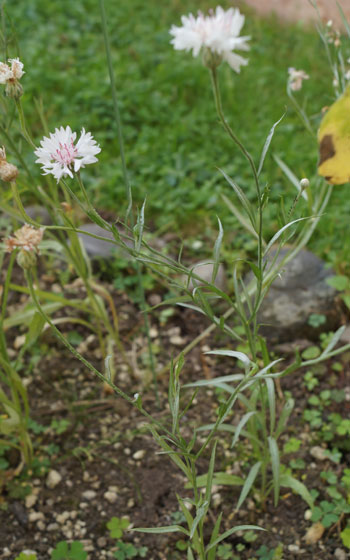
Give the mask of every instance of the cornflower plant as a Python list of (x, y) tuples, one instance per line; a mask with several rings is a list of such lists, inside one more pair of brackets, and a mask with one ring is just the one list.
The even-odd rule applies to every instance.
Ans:
[[(95, 161), (98, 149), (90, 134), (83, 130), (80, 140), (75, 144), (76, 137), (69, 127), (59, 129), (44, 140), (35, 152), (45, 174), (52, 174), (59, 183), (52, 186), (53, 209), (60, 203), (59, 195), (77, 204), (91, 220), (113, 235), (113, 239), (101, 236), (93, 236), (120, 246), (140, 263), (151, 268), (181, 290), (184, 296), (176, 298), (175, 303), (191, 307), (209, 318), (213, 324), (199, 338), (206, 336), (211, 329), (219, 328), (235, 342), (247, 343), (248, 353), (231, 350), (215, 350), (215, 354), (235, 358), (242, 366), (242, 371), (227, 377), (200, 382), (195, 385), (215, 385), (226, 390), (228, 394), (213, 425), (198, 427), (189, 442), (182, 437), (181, 419), (193, 400), (180, 411), (180, 374), (185, 353), (197, 343), (197, 338), (170, 364), (169, 397), (171, 424), (159, 421), (144, 409), (140, 395), (129, 396), (114, 383), (109, 358), (105, 362), (105, 371), (98, 370), (68, 342), (40, 302), (41, 296), (35, 285), (32, 265), (24, 269), (32, 300), (40, 314), (61, 341), (84, 365), (147, 418), (151, 432), (161, 448), (184, 474), (193, 492), (194, 517), (187, 511), (183, 497), (178, 499), (187, 523), (187, 529), (177, 525), (139, 530), (151, 532), (183, 532), (188, 539), (187, 559), (214, 560), (218, 544), (236, 531), (250, 526), (234, 527), (220, 535), (221, 516), (215, 521), (209, 542), (204, 540), (204, 526), (210, 506), (212, 485), (215, 478), (215, 460), (218, 431), (223, 428), (237, 400), (248, 408), (233, 432), (233, 447), (242, 433), (251, 441), (254, 463), (243, 485), (238, 505), (242, 504), (260, 472), (262, 504), (272, 489), (277, 504), (280, 486), (284, 484), (296, 490), (312, 505), (312, 501), (305, 487), (293, 479), (282, 478), (280, 470), (280, 461), (277, 441), (286, 425), (293, 403), (286, 401), (279, 420), (277, 416), (274, 380), (290, 373), (296, 369), (323, 360), (349, 347), (333, 350), (342, 332), (337, 332), (324, 352), (315, 360), (304, 362), (298, 359), (290, 367), (275, 371), (282, 363), (270, 359), (266, 342), (259, 334), (259, 310), (269, 287), (283, 268), (306, 244), (314, 231), (330, 197), (331, 187), (321, 180), (312, 197), (308, 181), (297, 182), (298, 195), (288, 214), (284, 213), (282, 227), (266, 242), (264, 238), (264, 211), (268, 202), (269, 189), (261, 185), (260, 176), (269, 147), (278, 122), (274, 124), (266, 139), (258, 166), (233, 130), (223, 112), (219, 84), (219, 66), (224, 60), (237, 72), (248, 62), (234, 51), (248, 51), (248, 38), (239, 36), (245, 19), (237, 9), (224, 10), (219, 7), (208, 15), (182, 17), (183, 26), (171, 28), (174, 47), (179, 50), (192, 50), (195, 56), (201, 54), (205, 66), (209, 69), (217, 114), (222, 127), (249, 163), (256, 192), (256, 204), (252, 204), (243, 191), (226, 173), (222, 172), (238, 198), (240, 208), (231, 202), (232, 210), (256, 241), (256, 261), (247, 261), (254, 278), (247, 284), (238, 274), (238, 263), (233, 264), (233, 277), (235, 292), (233, 297), (217, 287), (215, 281), (219, 265), (223, 228), (219, 219), (219, 234), (213, 249), (213, 272), (211, 282), (205, 281), (192, 269), (152, 248), (143, 238), (145, 204), (134, 221), (132, 209), (132, 199), (124, 155), (119, 112), (103, 2), (100, 0), (101, 13), (128, 204), (124, 233), (102, 218), (92, 204), (79, 173), (80, 167)], [(204, 496), (200, 492), (196, 466), (198, 459), (211, 447)], [(74, 238), (80, 231), (72, 219), (62, 216), (63, 224), (46, 227), (48, 231), (66, 232)], [(292, 218), (303, 192), (307, 195), (309, 216)], [(297, 235), (294, 245), (279, 259), (282, 248), (293, 234)], [(13, 180), (13, 194), (20, 212), (27, 217)], [(186, 274), (186, 286), (171, 278), (172, 274)], [(79, 197), (65, 178), (66, 174), (75, 180), (79, 190)], [(228, 308), (222, 313), (214, 307), (219, 298)], [(22, 108), (19, 112), (23, 135), (27, 136)], [(240, 329), (228, 322), (232, 314), (238, 322)], [(203, 441), (198, 435), (201, 428), (208, 432)], [(273, 476), (272, 481), (267, 480), (270, 464)]]

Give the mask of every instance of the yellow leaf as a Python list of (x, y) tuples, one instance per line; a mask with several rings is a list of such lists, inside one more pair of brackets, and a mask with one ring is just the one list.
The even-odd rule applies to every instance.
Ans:
[(328, 182), (335, 185), (343, 184), (350, 181), (350, 87), (349, 85), (344, 93), (329, 109), (322, 120), (318, 133), (320, 156), (318, 171), (321, 176), (325, 177)]

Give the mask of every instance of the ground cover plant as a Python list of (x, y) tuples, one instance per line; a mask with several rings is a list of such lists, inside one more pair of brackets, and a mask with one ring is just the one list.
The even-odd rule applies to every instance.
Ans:
[[(37, 536), (30, 543), (40, 550), (31, 552), (5, 547), (7, 557), (13, 552), (36, 557), (83, 558), (99, 549), (104, 557), (164, 557), (157, 544), (167, 535), (165, 557), (213, 559), (217, 557), (278, 557), (301, 550), (301, 542), (283, 543), (284, 527), (276, 534), (277, 542), (258, 536), (285, 501), (292, 498), (304, 511), (304, 519), (314, 522), (305, 536), (306, 546), (316, 545), (328, 555), (321, 538), (328, 528), (329, 554), (342, 554), (339, 544), (348, 545), (348, 492), (343, 439), (349, 428), (339, 410), (347, 398), (345, 390), (324, 388), (307, 400), (312, 409), (302, 405), (295, 410), (310, 426), (311, 456), (339, 465), (338, 477), (330, 468), (317, 473), (325, 485), (321, 495), (306, 475), (298, 476), (306, 461), (297, 455), (288, 462), (288, 454), (298, 452), (302, 442), (285, 431), (294, 409), (293, 376), (306, 368), (305, 387), (314, 390), (325, 361), (346, 378), (343, 362), (330, 362), (350, 348), (348, 344), (336, 349), (345, 327), (324, 335), (320, 343), (283, 364), (260, 333), (259, 311), (271, 284), (310, 239), (322, 217), (334, 189), (321, 178), (299, 179), (278, 154), (274, 163), (295, 187), (272, 218), (271, 187), (262, 176), (269, 149), (281, 119), (270, 124), (256, 159), (248, 151), (226, 117), (220, 84), (224, 60), (237, 73), (247, 62), (235, 51), (248, 50), (248, 38), (239, 36), (245, 19), (238, 10), (218, 8), (206, 16), (182, 18), (183, 26), (170, 28), (175, 50), (192, 49), (195, 56), (201, 55), (209, 87), (210, 78), (218, 120), (234, 147), (228, 148), (243, 159), (254, 192), (244, 188), (244, 178), (233, 176), (229, 165), (221, 172), (235, 198), (222, 197), (226, 207), (238, 222), (249, 248), (237, 246), (241, 256), (226, 254), (233, 271), (233, 294), (216, 285), (224, 233), (221, 219), (217, 219), (217, 232), (211, 243), (211, 277), (205, 281), (198, 275), (197, 266), (183, 264), (180, 247), (178, 258), (155, 246), (147, 233), (147, 207), (144, 203), (135, 211), (129, 169), (134, 167), (126, 157), (117, 91), (106, 17), (102, 0), (100, 11), (112, 96), (112, 112), (116, 121), (126, 212), (112, 218), (98, 209), (93, 195), (94, 181), (89, 175), (103, 151), (93, 136), (82, 127), (80, 137), (67, 125), (50, 132), (43, 101), (37, 101), (36, 109), (46, 136), (39, 142), (33, 141), (31, 120), (22, 101), (24, 77), (21, 60), (9, 58), (7, 36), (4, 31), (4, 60), (1, 69), (5, 89), (3, 135), (18, 160), (17, 168), (3, 147), (0, 170), (3, 182), (10, 185), (3, 198), (3, 207), (13, 220), (4, 239), (4, 276), (1, 351), (4, 389), (1, 396), (4, 413), (1, 420), (3, 469), (4, 511), (11, 507), (22, 531), (35, 522), (39, 531), (49, 534), (62, 533), (66, 540)], [(111, 447), (132, 453), (126, 443), (146, 428), (152, 435), (142, 439), (178, 469), (177, 510), (170, 514), (170, 503), (164, 501), (167, 492), (158, 495), (155, 505), (164, 507), (163, 522), (147, 515), (148, 499), (134, 518), (148, 520), (136, 529), (112, 511), (122, 503), (119, 486), (101, 479), (100, 467), (92, 477), (85, 463), (101, 464), (100, 450), (107, 446), (109, 454), (101, 460), (120, 469), (121, 477), (114, 471), (109, 481), (130, 478), (139, 503), (143, 495), (133, 475), (113, 458)], [(85, 406), (89, 409), (94, 400), (84, 399), (71, 374), (72, 358), (65, 348), (78, 360), (77, 378), (82, 381), (87, 369), (104, 382), (105, 394), (112, 392), (132, 406), (136, 429), (127, 412), (115, 414), (120, 425), (133, 426), (128, 435), (116, 430), (112, 416), (93, 445), (76, 445), (76, 437), (86, 421)], [(74, 396), (60, 405), (68, 415), (43, 426), (28, 410), (27, 388), (34, 380), (21, 375), (23, 369), (42, 370), (45, 331), (58, 337), (47, 359), (56, 361), (53, 376), (59, 388), (64, 387), (65, 370)], [(111, 243), (129, 259), (136, 274), (137, 298), (132, 307), (125, 293), (114, 299), (103, 282), (97, 280), (81, 239), (82, 234)], [(46, 476), (46, 488), (53, 491), (62, 481), (59, 465), (68, 457), (81, 461), (80, 479), (93, 485), (80, 495), (85, 502), (66, 502), (68, 508), (56, 514), (54, 494), (40, 498), (40, 477)], [(144, 271), (168, 290), (166, 304), (179, 304), (184, 311), (176, 318), (180, 325), (166, 341), (184, 349), (171, 357), (159, 339), (159, 328), (170, 320), (159, 305), (147, 310)], [(330, 24), (319, 28), (333, 71), (334, 95), (342, 101), (348, 75), (339, 37)], [(302, 125), (310, 133), (317, 131), (297, 96), (308, 74), (291, 67), (284, 75), (288, 96)], [(91, 532), (81, 514), (98, 492), (110, 506), (110, 523), (102, 523), (94, 534), (96, 542), (82, 538)], [(44, 226), (29, 215), (23, 203), (26, 197), (45, 206), (53, 224)], [(222, 332), (203, 359), (201, 350), (195, 359), (186, 357), (215, 328)], [(235, 361), (218, 375), (209, 373), (207, 361), (214, 355)], [(124, 529), (162, 536), (149, 541), (124, 542)], [(6, 330), (21, 325), (24, 333), (13, 341), (20, 354), (8, 350)], [(38, 179), (40, 187), (34, 186), (32, 169), (33, 150), (45, 176)], [(149, 402), (145, 386), (148, 377), (140, 368), (140, 362), (153, 374), (153, 394)], [(45, 499), (47, 515), (55, 514), (55, 521), (46, 525), (44, 514), (34, 506), (38, 500)], [(147, 470), (143, 448), (131, 454), (141, 470)], [(178, 336), (189, 318), (199, 328), (184, 338)], [(79, 224), (86, 218), (99, 227), (98, 233), (84, 232)], [(215, 490), (217, 486), (235, 489), (226, 503)], [(49, 443), (51, 435), (67, 437), (68, 445)], [(20, 125), (20, 142), (11, 131), (15, 117)], [(138, 334), (121, 337), (120, 317), (126, 318), (125, 331)], [(107, 550), (106, 528), (110, 529), (110, 538), (120, 539)], [(115, 400), (98, 398), (94, 404), (108, 407)], [(316, 327), (323, 324), (321, 315), (314, 314), (312, 322)], [(206, 389), (207, 402), (201, 414), (202, 388)], [(243, 278), (243, 268), (251, 268), (251, 277)], [(58, 258), (66, 264), (67, 270), (58, 270)], [(231, 433), (231, 444), (225, 444), (224, 432)], [(336, 529), (339, 535), (335, 545), (330, 537)], [(188, 358), (195, 374), (186, 373)], [(135, 504), (130, 496), (125, 506), (132, 509)], [(13, 319), (11, 300), (19, 310)], [(323, 414), (323, 407), (331, 407), (331, 415)], [(106, 517), (106, 512), (99, 503), (100, 517)], [(18, 499), (25, 498), (26, 513)], [(285, 499), (280, 488), (289, 489)], [(23, 219), (25, 226), (12, 227)]]

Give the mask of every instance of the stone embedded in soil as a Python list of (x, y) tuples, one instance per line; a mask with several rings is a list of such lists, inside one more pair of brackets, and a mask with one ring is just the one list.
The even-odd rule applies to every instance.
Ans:
[[(259, 320), (262, 326), (259, 332), (268, 338), (282, 341), (298, 338), (318, 339), (320, 332), (331, 330), (339, 325), (339, 311), (336, 304), (336, 290), (327, 284), (326, 279), (334, 274), (333, 270), (325, 267), (324, 262), (308, 250), (301, 250), (291, 261), (284, 266), (280, 274), (273, 282), (260, 309)], [(312, 327), (308, 322), (311, 314), (324, 315), (326, 321), (318, 328)], [(289, 249), (282, 249), (277, 260), (278, 263), (287, 253)], [(249, 273), (247, 280), (251, 280), (253, 276)]]
[(61, 482), (62, 478), (62, 477), (59, 472), (55, 470), (51, 470), (48, 474), (46, 481), (46, 485), (49, 489), (53, 489), (54, 488)]
[(343, 549), (337, 548), (334, 553), (334, 556), (335, 560), (345, 560), (348, 558), (348, 554)]
[(38, 496), (34, 494), (29, 494), (31, 495), (26, 496), (25, 501), (25, 507), (29, 509), (33, 507), (37, 501), (38, 497)]
[[(211, 283), (214, 266), (214, 263), (202, 263), (200, 262), (191, 266), (191, 271), (202, 279), (203, 283), (207, 282)], [(227, 286), (226, 273), (225, 268), (223, 264), (219, 264), (217, 274), (215, 280), (215, 286), (222, 291), (226, 291)], [(191, 280), (189, 284), (189, 288), (193, 290), (196, 285), (201, 285), (201, 282), (197, 280)], [(188, 278), (185, 274), (182, 278), (182, 281), (186, 286)]]
[[(78, 234), (88, 255), (92, 259), (109, 259), (114, 257), (116, 253), (128, 256), (126, 252), (115, 244), (114, 243), (94, 238), (84, 234), (80, 233)], [(109, 239), (114, 240), (114, 237), (112, 233), (105, 230), (96, 224), (94, 223), (88, 223), (80, 226), (79, 229), (88, 233)], [(126, 241), (126, 245), (132, 247), (133, 243), (130, 241)]]
[(43, 225), (52, 225), (52, 220), (50, 215), (46, 208), (39, 205), (30, 205), (25, 207), (25, 211), (28, 216), (34, 221), (36, 221)]
[(314, 544), (320, 540), (325, 530), (325, 527), (320, 522), (316, 522), (309, 528), (304, 538), (306, 543), (310, 545)]
[(104, 493), (104, 497), (109, 503), (114, 504), (117, 500), (118, 496), (117, 495), (114, 491), (108, 491)]
[(96, 491), (92, 490), (87, 490), (83, 492), (82, 497), (87, 500), (91, 500), (95, 498), (97, 494)]
[(143, 449), (136, 451), (133, 455), (133, 459), (138, 460), (140, 460), (145, 457), (146, 451), (145, 449)]
[(310, 449), (310, 453), (312, 457), (320, 461), (323, 461), (328, 459), (328, 457), (325, 449), (319, 446), (315, 446)]

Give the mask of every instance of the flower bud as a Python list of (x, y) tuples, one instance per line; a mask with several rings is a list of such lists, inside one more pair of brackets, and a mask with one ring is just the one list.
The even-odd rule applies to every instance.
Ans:
[(11, 97), (15, 99), (19, 99), (23, 94), (23, 88), (21, 84), (16, 80), (12, 80), (14, 81), (8, 81), (5, 88), (5, 94), (9, 97)]
[(222, 55), (214, 51), (209, 48), (203, 48), (202, 57), (203, 65), (209, 68), (210, 69), (214, 69), (220, 65), (222, 61)]
[(301, 178), (300, 185), (301, 189), (303, 190), (309, 187), (310, 183), (308, 179), (307, 178), (303, 178), (302, 180)]
[(27, 270), (28, 270), (34, 266), (35, 266), (37, 258), (36, 255), (37, 254), (33, 251), (28, 251), (23, 249), (18, 252), (17, 259), (16, 259), (18, 264), (22, 269)]
[(17, 167), (12, 164), (7, 162), (8, 161), (0, 161), (0, 179), (5, 182), (10, 182), (15, 181), (18, 175), (18, 171)]

